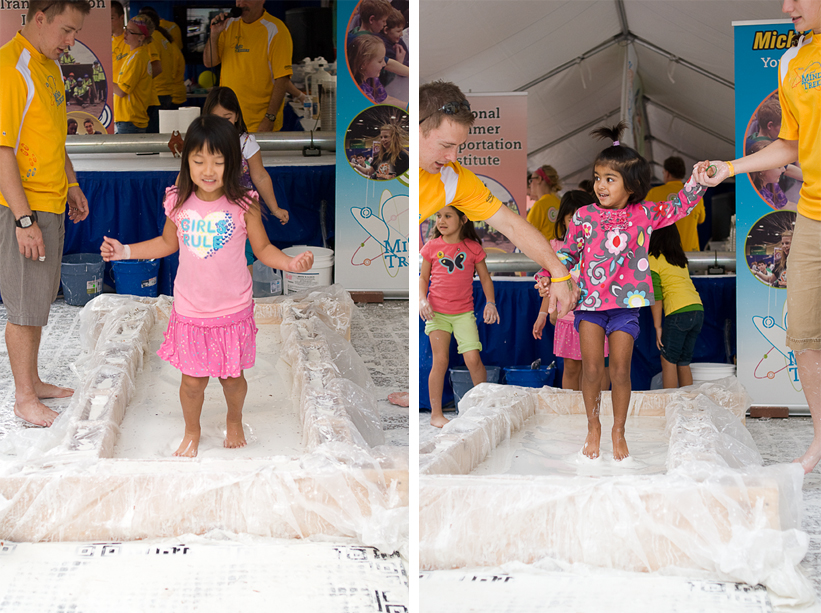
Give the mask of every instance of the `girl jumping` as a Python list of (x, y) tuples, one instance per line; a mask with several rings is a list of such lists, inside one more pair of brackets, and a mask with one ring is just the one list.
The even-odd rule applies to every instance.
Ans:
[(484, 260), (486, 256), (472, 222), (458, 209), (448, 205), (437, 212), (433, 237), (419, 251), (423, 258), (419, 282), (420, 316), (426, 322), (425, 331), (430, 338), (433, 362), (428, 382), (432, 425), (440, 428), (449, 422), (442, 413), (442, 394), (448, 366), (451, 334), (456, 337), (458, 352), (463, 356), (474, 386), (486, 380), (486, 371), (480, 356), (481, 347), (473, 306), (472, 282), (475, 270), (481, 283), (486, 299), (483, 322), (490, 324), (500, 322), (495, 303), (493, 284)]
[(612, 395), (614, 422), (612, 430), (613, 458), (618, 461), (630, 456), (624, 433), (631, 392), (630, 368), (633, 345), (639, 333), (639, 307), (652, 305), (654, 300), (647, 252), (650, 236), (654, 229), (672, 224), (692, 211), (706, 189), (691, 178), (676, 198), (669, 202), (643, 202), (650, 185), (651, 172), (648, 161), (632, 148), (620, 145), (619, 137), (627, 125), (620, 123), (612, 128), (602, 128), (591, 132), (595, 137), (612, 139), (613, 144), (602, 151), (594, 162), (594, 186), (598, 202), (579, 209), (572, 218), (563, 247), (557, 255), (571, 267), (580, 262), (580, 303), (575, 313), (575, 326), (580, 336), (583, 365), (582, 391), (588, 420), (588, 432), (582, 451), (587, 458), (598, 458), (600, 453), (601, 424), (599, 418), (601, 395), (601, 380), (604, 374), (604, 338), (609, 340)]
[(209, 377), (217, 377), (222, 385), (228, 408), (224, 446), (230, 448), (246, 446), (242, 422), (242, 410), (248, 387), (242, 371), (254, 365), (256, 328), (253, 317), (252, 281), (245, 265), (244, 246), (247, 235), (258, 259), (270, 267), (295, 272), (304, 272), (312, 267), (313, 253), (306, 252), (294, 258), (288, 257), (270, 243), (262, 223), (257, 194), (241, 186), (241, 153), (235, 128), (223, 118), (208, 114), (195, 119), (188, 129), (182, 154), (182, 164), (177, 186), (168, 188), (164, 202), (167, 217), (162, 235), (150, 240), (125, 246), (115, 239), (105, 237), (100, 251), (105, 261), (162, 258), (180, 250), (179, 267), (174, 284), (174, 303), (168, 327), (158, 355), (182, 372), (180, 395), (186, 432), (174, 456), (196, 457), (200, 438), (200, 416)]

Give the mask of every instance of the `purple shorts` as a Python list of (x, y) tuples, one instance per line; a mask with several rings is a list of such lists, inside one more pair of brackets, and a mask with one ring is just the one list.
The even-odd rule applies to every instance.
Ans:
[(577, 332), (581, 321), (588, 321), (599, 326), (605, 330), (605, 335), (609, 336), (612, 332), (621, 331), (628, 333), (633, 337), (634, 341), (638, 338), (640, 330), (639, 323), (639, 307), (634, 308), (617, 308), (601, 311), (588, 311), (578, 310), (574, 311), (575, 320), (574, 322)]

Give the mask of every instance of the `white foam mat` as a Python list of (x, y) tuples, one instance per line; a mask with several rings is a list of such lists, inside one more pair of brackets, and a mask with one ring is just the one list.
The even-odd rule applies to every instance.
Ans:
[(233, 535), (229, 541), (187, 536), (179, 539), (133, 542), (0, 543), (0, 610), (6, 613), (42, 613), (46, 611), (97, 613), (165, 612), (194, 611), (200, 612), (271, 611), (362, 613), (404, 613), (408, 611), (407, 573), (398, 554), (385, 554), (372, 547), (349, 544), (249, 538)]

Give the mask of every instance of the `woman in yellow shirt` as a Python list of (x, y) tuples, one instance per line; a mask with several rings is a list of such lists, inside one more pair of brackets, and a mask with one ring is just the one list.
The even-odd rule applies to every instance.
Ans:
[(527, 221), (539, 230), (548, 241), (555, 239), (555, 226), (561, 202), (556, 194), (562, 187), (557, 171), (551, 166), (545, 165), (533, 172), (530, 181), (530, 196), (537, 199), (527, 216)]
[(145, 133), (148, 125), (148, 116), (147, 109), (154, 95), (150, 62), (149, 48), (154, 30), (153, 22), (145, 15), (137, 15), (127, 23), (124, 34), (126, 43), (129, 47), (130, 51), (113, 86), (115, 123), (116, 133)]

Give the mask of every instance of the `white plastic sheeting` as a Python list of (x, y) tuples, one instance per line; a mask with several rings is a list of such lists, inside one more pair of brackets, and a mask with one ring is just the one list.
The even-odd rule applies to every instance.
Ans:
[[(808, 536), (800, 530), (803, 471), (797, 463), (765, 466), (741, 420), (749, 406), (749, 398), (734, 377), (665, 393), (633, 393), (630, 415), (666, 415), (669, 443), (666, 474), (604, 477), (528, 476), (469, 476), (470, 471), (500, 443), (522, 427), (537, 412), (560, 414), (585, 413), (581, 394), (546, 388), (541, 390), (482, 384), (470, 391), (460, 405), (461, 413), (420, 454), (420, 567), (425, 570), (496, 566), (515, 561), (531, 564), (546, 559), (601, 568), (697, 576), (764, 585), (782, 600), (796, 604), (813, 602), (815, 592), (798, 567), (808, 548)], [(608, 402), (602, 402), (602, 414), (608, 413)]]
[(332, 286), (289, 296), (258, 301), (255, 310), (257, 325), (280, 325), (283, 347), (281, 354), (293, 382), (292, 398), (303, 425), (305, 453), (297, 457), (228, 460), (171, 458), (155, 461), (111, 459), (121, 423), (141, 369), (153, 325), (166, 325), (172, 302), (168, 297), (150, 298), (104, 295), (90, 302), (82, 311), (81, 332), (85, 353), (74, 365), (81, 382), (70, 405), (50, 429), (28, 429), (8, 435), (0, 444), (0, 538), (18, 541), (79, 540), (129, 540), (175, 536), (186, 532), (200, 534), (215, 529), (280, 538), (300, 538), (313, 535), (354, 537), (363, 544), (407, 553), (407, 458), (400, 450), (381, 445), (384, 440), (369, 373), (348, 341), (354, 304), (342, 287)]

